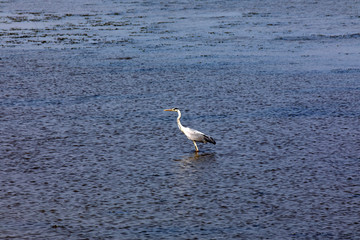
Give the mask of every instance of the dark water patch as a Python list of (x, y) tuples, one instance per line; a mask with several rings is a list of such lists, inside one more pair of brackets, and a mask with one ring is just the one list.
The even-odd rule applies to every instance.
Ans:
[(91, 96), (70, 96), (65, 98), (51, 99), (20, 99), (22, 100), (16, 99), (4, 99), (0, 101), (0, 106), (9, 107), (17, 106), (30, 107), (48, 107), (52, 105), (62, 105), (64, 104), (68, 106), (70, 105), (77, 104), (85, 104), (86, 102), (93, 101), (109, 101), (118, 98), (134, 98), (134, 95), (133, 97), (129, 96), (106, 96), (95, 95)]
[(360, 71), (360, 69), (356, 68), (350, 68), (346, 69), (335, 69), (331, 71), (334, 73), (344, 74), (351, 73), (349, 74), (354, 73), (359, 73)]
[(294, 106), (295, 107), (277, 108), (270, 108), (263, 111), (259, 113), (254, 115), (255, 116), (271, 117), (288, 118), (298, 117), (313, 118), (336, 117), (352, 117), (356, 118), (360, 117), (360, 111), (348, 111), (344, 109), (339, 108), (339, 109), (327, 107), (317, 108), (302, 107)]
[(314, 35), (306, 36), (284, 36), (275, 38), (275, 40), (296, 41), (318, 41), (332, 39), (336, 39), (334, 40), (341, 39), (356, 39), (360, 38), (360, 33), (354, 33), (352, 34), (334, 35), (312, 34)]

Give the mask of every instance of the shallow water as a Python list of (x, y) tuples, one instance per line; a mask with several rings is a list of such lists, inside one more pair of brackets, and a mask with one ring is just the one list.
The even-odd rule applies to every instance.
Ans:
[[(1, 124), (0, 179), (0, 238), (31, 239), (331, 239), (359, 239), (360, 191), (360, 58), (358, 1), (326, 1), (307, 3), (300, 1), (283, 1), (263, 3), (259, 1), (191, 2), (175, 1), (168, 3), (94, 1), (78, 1), (70, 6), (60, 1), (50, 4), (39, 1), (32, 3), (2, 1), (0, 5), (0, 120)], [(200, 154), (195, 154), (193, 145), (176, 127), (176, 113), (163, 112), (164, 108), (179, 107), (183, 114), (182, 123), (211, 135), (218, 144), (199, 144)]]

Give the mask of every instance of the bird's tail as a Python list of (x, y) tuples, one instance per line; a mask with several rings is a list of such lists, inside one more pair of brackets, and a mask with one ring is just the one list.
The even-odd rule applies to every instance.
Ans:
[(209, 136), (204, 135), (204, 137), (205, 141), (213, 144), (216, 144), (215, 140), (211, 137)]

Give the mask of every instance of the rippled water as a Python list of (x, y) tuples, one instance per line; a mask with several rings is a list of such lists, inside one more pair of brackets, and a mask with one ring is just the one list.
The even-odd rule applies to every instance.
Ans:
[[(4, 1), (0, 2), (0, 143), (0, 238), (29, 239), (330, 239), (360, 239), (360, 191), (360, 30), (359, 1), (322, 1), (316, 2), (292, 1), (218, 1), (198, 2), (176, 1), (169, 2), (135, 1), (83, 1), (69, 4), (58, 1), (44, 2)], [(218, 144), (199, 144), (200, 152), (196, 155), (193, 144), (176, 128), (176, 113), (162, 111), (171, 107), (181, 108), (183, 115), (182, 124), (195, 128), (212, 136)]]

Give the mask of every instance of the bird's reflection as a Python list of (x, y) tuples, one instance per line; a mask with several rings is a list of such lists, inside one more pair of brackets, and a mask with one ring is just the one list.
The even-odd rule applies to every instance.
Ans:
[(176, 161), (179, 161), (183, 163), (189, 163), (202, 162), (215, 161), (215, 153), (204, 153), (194, 152), (186, 156), (181, 157), (180, 159), (176, 159)]
[[(194, 152), (190, 154), (189, 154), (178, 159), (175, 160), (179, 162), (179, 176), (187, 178), (193, 176), (194, 173), (196, 175), (204, 173), (210, 168), (213, 168), (216, 163), (216, 154), (214, 153), (202, 153)], [(203, 171), (206, 170), (205, 172)]]

